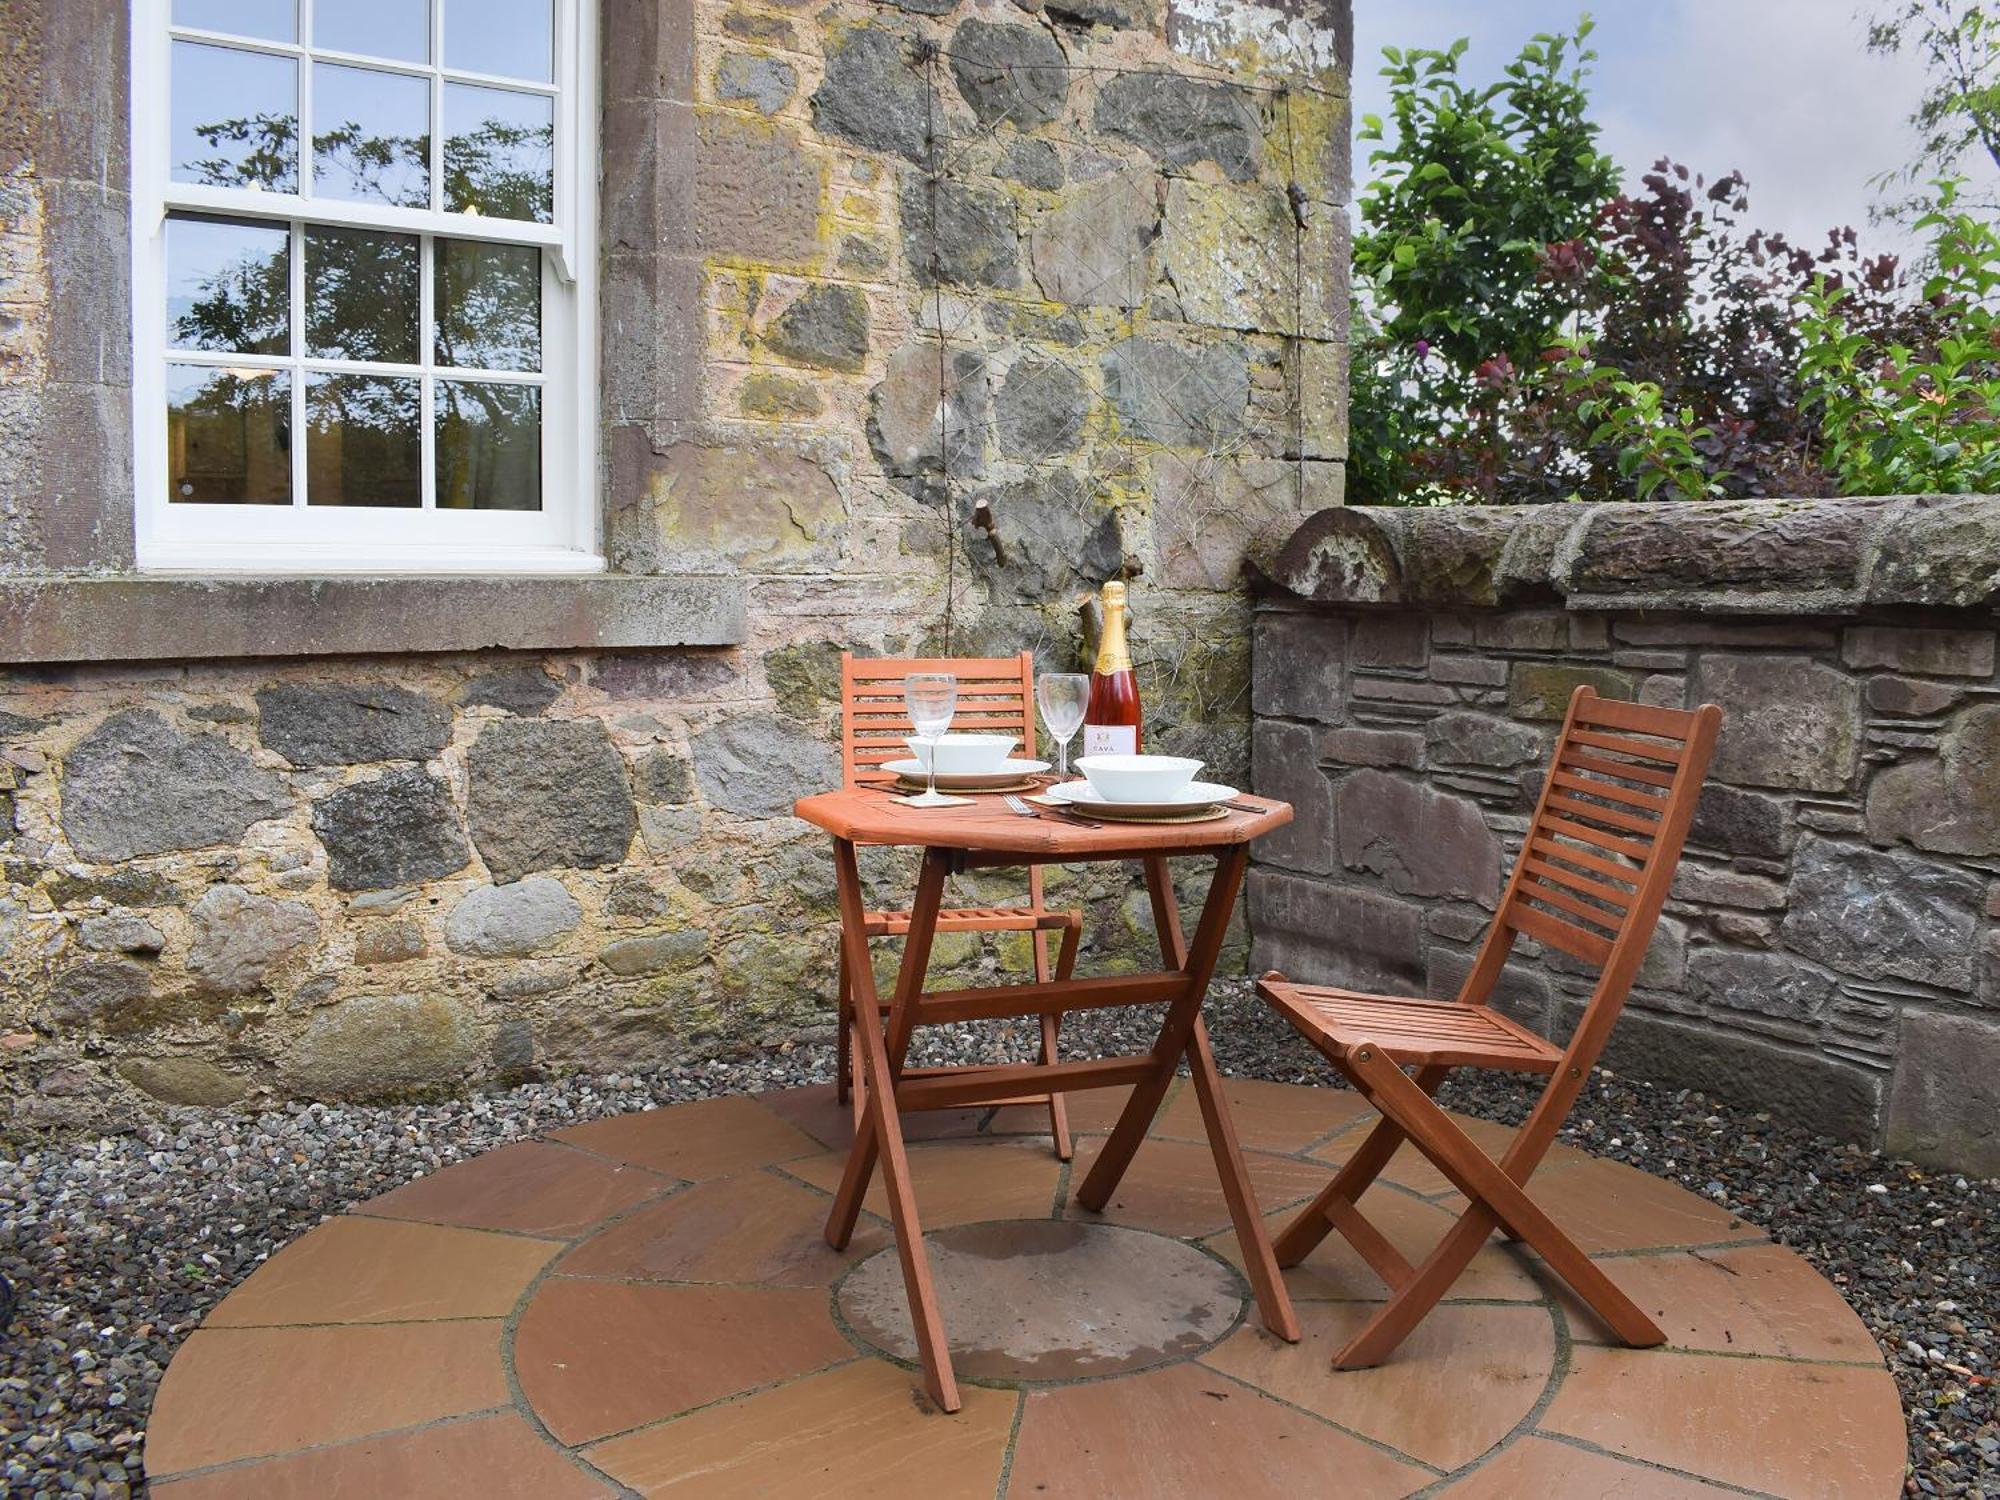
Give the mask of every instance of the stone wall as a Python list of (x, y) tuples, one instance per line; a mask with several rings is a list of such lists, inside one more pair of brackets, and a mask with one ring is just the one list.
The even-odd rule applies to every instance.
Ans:
[[(1962, 1170), (2000, 1174), (2000, 542), (2000, 500), (1936, 499), (1329, 513), (1311, 519), (1271, 563), (1255, 648), (1255, 786), (1297, 804), (1297, 822), (1259, 847), (1249, 890), (1255, 964), (1304, 978), (1444, 996), (1463, 982), (1540, 788), (1541, 768), (1573, 688), (1677, 707), (1715, 701), (1728, 716), (1684, 862), (1606, 1065)], [(1501, 985), (1501, 1004), (1530, 1023), (1565, 1035), (1591, 983), (1573, 962), (1523, 942)]]
[[(1036, 651), (1052, 666), (1080, 663), (1089, 589), (1127, 575), (1152, 742), (1201, 754), (1225, 777), (1248, 772), (1250, 613), (1240, 563), (1340, 496), (1345, 437), (1346, 0), (1289, 10), (1156, 0), (1014, 5), (846, 0), (809, 12), (785, 0), (601, 0), (601, 530), (609, 573), (596, 579), (201, 580), (131, 573), (124, 0), (22, 0), (0, 24), (0, 690), (0, 1089), (18, 1126), (112, 1125), (155, 1103), (391, 1096), (569, 1067), (609, 1068), (796, 1036), (828, 1021), (832, 900), (825, 842), (787, 815), (793, 795), (835, 777), (837, 652)], [(1145, 903), (1119, 871), (1090, 870), (1051, 884), (1092, 909), (1087, 966), (1135, 964), (1147, 943)], [(1019, 946), (943, 939), (941, 961), (969, 972), (1020, 959)], [(909, 872), (886, 856), (870, 867), (878, 900), (898, 902)]]

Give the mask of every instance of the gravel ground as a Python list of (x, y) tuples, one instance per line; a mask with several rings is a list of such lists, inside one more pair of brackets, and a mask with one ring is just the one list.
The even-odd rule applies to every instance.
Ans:
[[(0, 1485), (8, 1496), (143, 1494), (139, 1454), (151, 1392), (178, 1342), (222, 1296), (276, 1249), (346, 1205), (495, 1146), (581, 1121), (674, 1101), (815, 1082), (831, 1076), (831, 1046), (813, 1043), (778, 1052), (597, 1079), (565, 1079), (443, 1104), (383, 1108), (295, 1106), (257, 1116), (188, 1109), (142, 1134), (23, 1150), (0, 1145), (0, 1271), (18, 1286), (20, 1303), (0, 1342)], [(1702, 1099), (1599, 1074), (1579, 1104), (1564, 1138), (1591, 1151), (1634, 1164), (1719, 1200), (1797, 1250), (1842, 1288), (1882, 1345), (1911, 1415), (1909, 1494), (2000, 1497), (2000, 1411), (1992, 1383), (2000, 1356), (2000, 1184), (1937, 1175)], [(1213, 1032), (1225, 1071), (1288, 1081), (1329, 1079), (1287, 1029), (1237, 986), (1214, 1001)], [(1506, 1122), (1524, 1117), (1533, 1092), (1489, 1077), (1445, 1090), (1450, 1106)], [(1082, 1045), (1141, 1044), (1152, 1035), (1146, 1014), (1098, 1012), (1065, 1028)], [(926, 1062), (971, 1060), (1012, 1044), (995, 1027), (927, 1034)]]

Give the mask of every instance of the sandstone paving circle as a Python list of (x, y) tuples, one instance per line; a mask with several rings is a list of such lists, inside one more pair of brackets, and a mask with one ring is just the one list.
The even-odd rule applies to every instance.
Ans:
[[(1729, 1209), (1636, 1169), (1559, 1145), (1535, 1180), (1538, 1199), (1663, 1325), (1665, 1349), (1622, 1349), (1530, 1254), (1497, 1240), (1388, 1363), (1336, 1373), (1330, 1357), (1384, 1298), (1385, 1288), (1335, 1236), (1287, 1274), (1305, 1337), (1287, 1346), (1252, 1319), (1193, 1095), (1176, 1084), (1104, 1214), (1084, 1212), (1068, 1196), (1121, 1110), (1119, 1091), (1071, 1096), (1078, 1160), (1066, 1171), (1048, 1149), (1040, 1111), (1006, 1108), (927, 1115), (907, 1149), (965, 1404), (956, 1415), (936, 1411), (913, 1368), (899, 1264), (875, 1193), (847, 1250), (832, 1251), (821, 1234), (854, 1123), (829, 1086), (714, 1098), (572, 1126), (447, 1167), (362, 1204), (283, 1247), (216, 1307), (171, 1360), (147, 1423), (146, 1474), (160, 1500), (431, 1494), (533, 1500), (618, 1496), (999, 1500), (1341, 1496), (1782, 1495), (1887, 1500), (1903, 1487), (1906, 1437), (1895, 1385), (1867, 1328), (1825, 1278)], [(1260, 1205), (1279, 1223), (1365, 1138), (1373, 1116), (1347, 1091), (1226, 1079)], [(1366, 1200), (1391, 1244), (1417, 1261), (1463, 1207), (1451, 1184), (1405, 1149)], [(1484, 1150), (1504, 1150), (1510, 1128), (1460, 1117)]]
[[(1047, 1220), (1015, 1220), (956, 1226), (926, 1235), (940, 1303), (949, 1308), (953, 1368), (966, 1380), (1000, 1382), (1060, 1381), (1128, 1373), (1195, 1356), (1218, 1343), (1244, 1315), (1248, 1288), (1232, 1268), (1185, 1242), (1117, 1226)], [(865, 1262), (841, 1283), (836, 1304), (851, 1331), (871, 1346), (907, 1363), (918, 1356), (897, 1255), (888, 1248)]]

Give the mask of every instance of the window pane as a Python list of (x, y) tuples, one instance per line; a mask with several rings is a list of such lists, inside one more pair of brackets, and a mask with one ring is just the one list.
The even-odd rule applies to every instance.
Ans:
[(451, 83), (445, 88), (444, 210), (543, 223), (553, 222), (553, 102), (546, 96)]
[(421, 273), (419, 240), (414, 236), (313, 226), (307, 230), (306, 265), (306, 351), (309, 357), (403, 364), (418, 363), (421, 345), (419, 334)]
[(168, 365), (167, 380), (170, 502), (182, 503), (235, 504), (289, 504), (291, 495), (291, 378), (288, 371)]
[(314, 192), (322, 196), (420, 208), (429, 208), (430, 88), (425, 78), (318, 62), (314, 69)]
[(174, 25), (215, 31), (272, 41), (291, 42), (296, 40), (296, 22), (294, 0), (172, 0), (172, 21)]
[(174, 215), (167, 222), (167, 325), (169, 345), (178, 348), (281, 355), (289, 353), (289, 230), (283, 225)]
[(444, 62), (450, 69), (544, 82), (552, 81), (552, 20), (550, 0), (444, 0)]
[(336, 4), (320, 3), (313, 16), (313, 44), (319, 48), (424, 64), (429, 59), (429, 20), (427, 0), (341, 0)]
[(435, 361), (441, 365), (519, 371), (538, 371), (541, 367), (542, 254), (537, 248), (440, 239), (435, 244)]
[(297, 192), (297, 66), (294, 59), (188, 42), (173, 43), (171, 101), (172, 176), (175, 181), (291, 193)]
[(534, 511), (541, 509), (541, 393), (538, 387), (470, 381), (439, 381), (437, 387), (436, 504), (439, 509), (476, 509)]
[(421, 506), (421, 414), (419, 380), (412, 378), (310, 374), (306, 394), (308, 433), (306, 500), (309, 504), (409, 508)]

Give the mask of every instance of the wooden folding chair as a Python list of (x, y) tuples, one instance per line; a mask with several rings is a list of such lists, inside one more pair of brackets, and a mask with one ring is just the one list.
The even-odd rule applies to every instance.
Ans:
[[(911, 757), (905, 739), (913, 732), (903, 699), (905, 677), (913, 673), (950, 672), (958, 679), (958, 697), (952, 728), (960, 731), (1019, 735), (1021, 756), (1034, 756), (1036, 716), (1033, 655), (1025, 650), (1013, 658), (913, 659), (842, 657), (842, 723), (844, 776), (847, 789), (895, 782), (895, 775), (881, 768), (885, 762)], [(1071, 977), (1081, 936), (1082, 912), (1047, 909), (1041, 866), (1030, 865), (1026, 906), (946, 907), (938, 914), (937, 932), (1030, 932), (1035, 980), (1040, 983)], [(843, 950), (839, 984), (838, 1096), (843, 1103), (852, 1098), (854, 1008), (852, 979)], [(1055, 1154), (1066, 1162), (1074, 1151), (1062, 1093), (1028, 1095), (1009, 1102), (1047, 1105)], [(867, 911), (866, 928), (869, 937), (907, 935), (911, 912)], [(1040, 1016), (1040, 1061), (1056, 1063), (1060, 1016)], [(1063, 934), (1052, 969), (1048, 938), (1053, 931)], [(905, 1069), (903, 1077), (924, 1077), (924, 1069)], [(889, 1000), (879, 1002), (881, 1016), (889, 1013)]]
[[(1286, 1227), (1275, 1243), (1280, 1266), (1296, 1266), (1335, 1228), (1391, 1288), (1391, 1298), (1333, 1359), (1335, 1368), (1371, 1367), (1388, 1357), (1454, 1283), (1495, 1228), (1528, 1244), (1631, 1347), (1658, 1345), (1664, 1334), (1524, 1191), (1606, 1043), (1641, 964), (1672, 881), (1722, 718), (1713, 704), (1690, 712), (1601, 699), (1584, 686), (1573, 697), (1529, 832), (1475, 964), (1455, 1001), (1387, 997), (1289, 982), (1273, 971), (1259, 980), (1259, 992), (1316, 1046), (1379, 1111), (1381, 1119), (1324, 1191)], [(1356, 1203), (1407, 1138), (1469, 1199), (1469, 1207), (1420, 1266), (1412, 1266), (1360, 1211)], [(1523, 935), (1598, 967), (1599, 980), (1568, 1046), (1558, 1047), (1487, 1004), (1517, 937)], [(1547, 1075), (1550, 1082), (1497, 1163), (1479, 1149), (1432, 1097), (1452, 1068), (1473, 1067)]]

